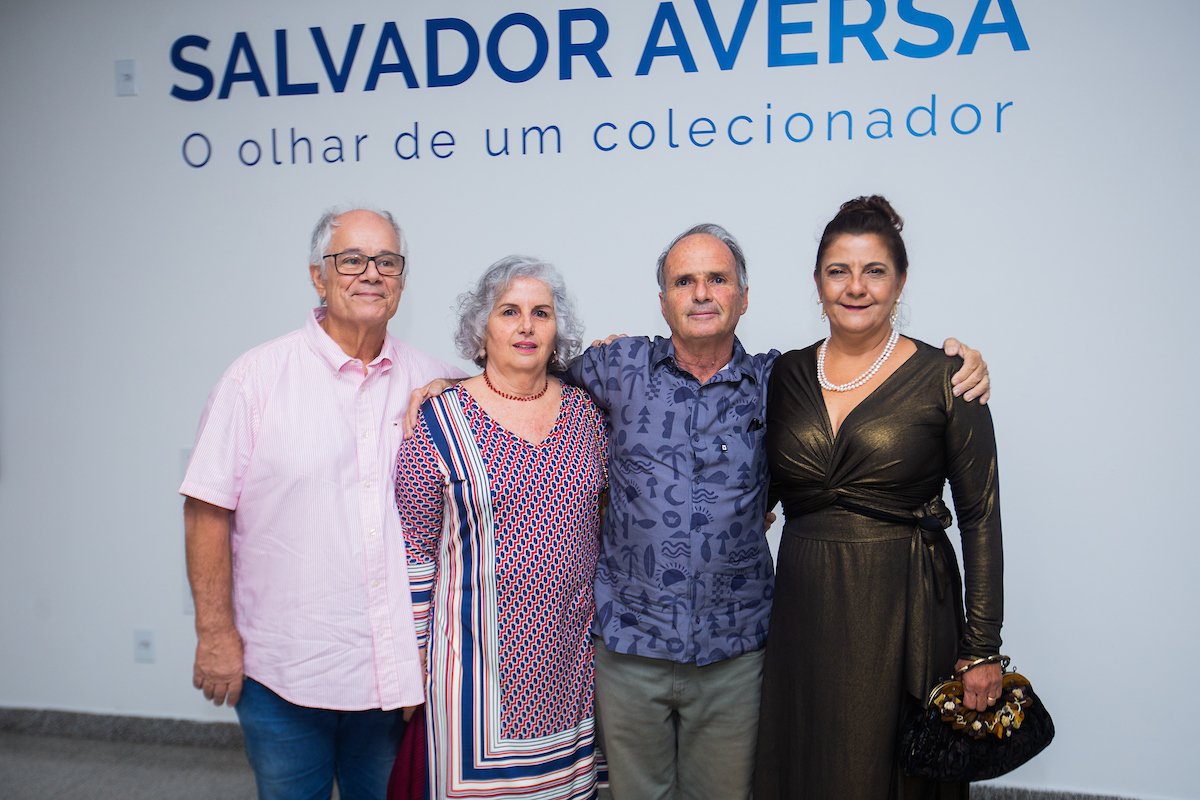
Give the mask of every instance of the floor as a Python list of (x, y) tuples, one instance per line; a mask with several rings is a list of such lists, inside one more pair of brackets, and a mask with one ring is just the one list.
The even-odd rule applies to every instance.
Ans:
[(254, 800), (256, 795), (253, 775), (242, 750), (172, 745), (158, 745), (30, 735), (0, 731), (0, 796), (7, 800), (187, 800)]
[[(0, 800), (256, 800), (254, 778), (242, 749), (142, 743), (37, 735), (0, 730)], [(1089, 795), (1067, 794), (977, 785), (972, 790), (973, 800), (1117, 800)], [(332, 800), (337, 800), (336, 787)]]

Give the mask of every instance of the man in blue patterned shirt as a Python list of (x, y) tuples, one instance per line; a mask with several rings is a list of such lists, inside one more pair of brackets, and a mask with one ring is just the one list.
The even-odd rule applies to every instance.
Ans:
[[(719, 225), (698, 225), (677, 237), (658, 259), (658, 280), (663, 314), (671, 330), (671, 338), (621, 337), (586, 351), (570, 368), (568, 380), (587, 389), (610, 423), (609, 499), (596, 578), (596, 701), (614, 799), (680, 797), (725, 799), (749, 797), (757, 727), (762, 664), (773, 588), (773, 563), (765, 536), (769, 476), (763, 440), (767, 381), (778, 351), (748, 355), (734, 333), (749, 304), (745, 258), (736, 240)], [(978, 364), (978, 353), (967, 351), (970, 370)]]
[(736, 324), (748, 306), (745, 260), (737, 241), (720, 226), (702, 224), (677, 237), (658, 260), (661, 307), (672, 334), (669, 339), (630, 337), (589, 349), (571, 365), (569, 379), (586, 389), (608, 416), (610, 427), (609, 498), (596, 577), (596, 699), (614, 799), (669, 797), (675, 790), (688, 797), (737, 798), (748, 796), (757, 726), (759, 689), (773, 580), (773, 563), (765, 537), (768, 472), (763, 442), (767, 377), (779, 351), (749, 356), (735, 336)]

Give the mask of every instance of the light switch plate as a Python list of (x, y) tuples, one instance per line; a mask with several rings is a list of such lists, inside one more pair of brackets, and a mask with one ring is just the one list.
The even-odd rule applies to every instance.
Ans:
[(115, 84), (117, 96), (137, 96), (138, 90), (137, 61), (132, 59), (115, 61)]

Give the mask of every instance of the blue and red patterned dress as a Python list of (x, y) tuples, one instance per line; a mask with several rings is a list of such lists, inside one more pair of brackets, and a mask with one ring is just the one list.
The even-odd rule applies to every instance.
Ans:
[(554, 800), (596, 797), (599, 756), (593, 710), (593, 650), (590, 627), (594, 611), (593, 582), (598, 551), (599, 497), (605, 483), (607, 436), (602, 415), (583, 391), (563, 385), (560, 413), (548, 437), (536, 447), (497, 424), (461, 386), (425, 404), (416, 433), (400, 450), (397, 472), (397, 503), (404, 532), (419, 646), (428, 647), (426, 716), (429, 736), (429, 796), (435, 798), (524, 798)]

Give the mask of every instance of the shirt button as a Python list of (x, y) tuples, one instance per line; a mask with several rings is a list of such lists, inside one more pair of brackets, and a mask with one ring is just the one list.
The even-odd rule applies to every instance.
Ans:
[(369, 535), (374, 536), (376, 535), (376, 529), (370, 529), (369, 531)]
[(697, 625), (701, 624), (701, 618), (700, 616), (696, 616), (695, 619), (695, 621)]
[(365, 487), (369, 489), (372, 486), (372, 482), (370, 481), (366, 481), (365, 483)]
[(360, 386), (360, 392), (365, 392), (367, 388), (364, 382), (364, 384)]
[(376, 589), (379, 585), (379, 581), (377, 580), (373, 582), (373, 587), (376, 587)]
[(368, 438), (369, 435), (368, 432), (363, 432), (362, 436), (363, 436), (364, 439)]
[(699, 434), (694, 434), (692, 438), (694, 442), (699, 442), (700, 438)]

